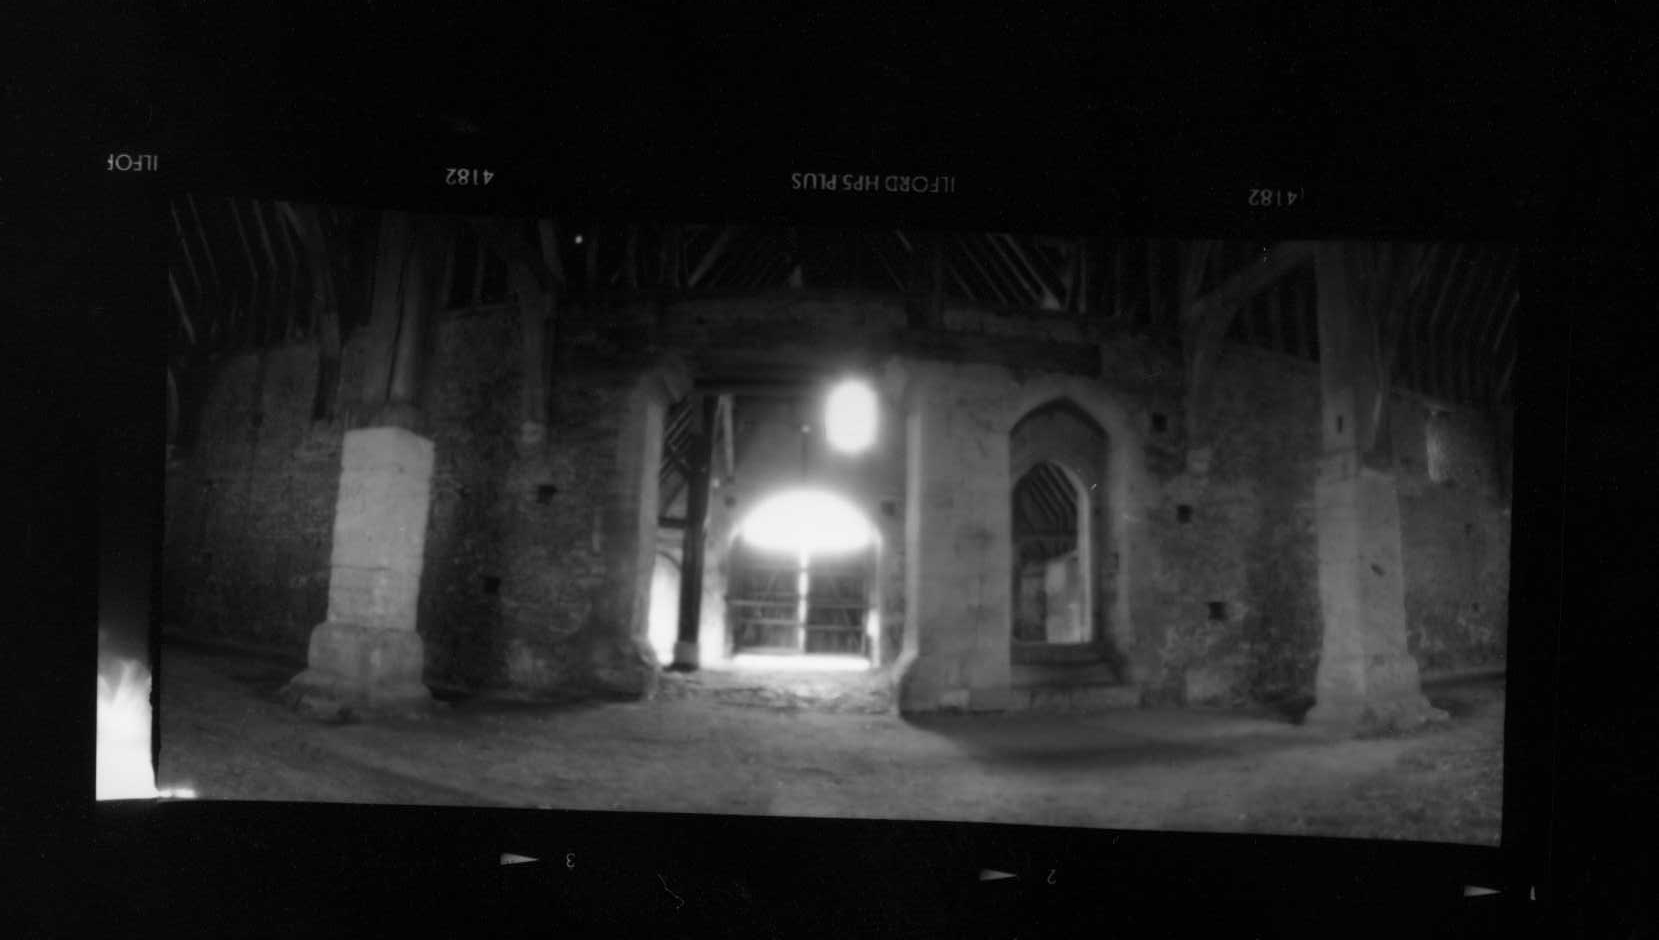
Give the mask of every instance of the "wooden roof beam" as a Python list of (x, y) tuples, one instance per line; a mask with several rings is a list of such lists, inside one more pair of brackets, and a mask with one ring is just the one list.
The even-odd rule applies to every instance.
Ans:
[(1183, 321), (1188, 324), (1194, 324), (1209, 318), (1226, 318), (1246, 301), (1271, 286), (1296, 267), (1312, 261), (1314, 243), (1307, 241), (1291, 241), (1282, 243), (1264, 255), (1255, 263), (1235, 272), (1216, 289), (1191, 301), (1183, 312)]
[(695, 288), (708, 273), (715, 263), (725, 252), (730, 242), (736, 227), (729, 225), (721, 229), (714, 242), (704, 254), (697, 266), (691, 273), (687, 281), (687, 288)]
[[(985, 283), (987, 292), (995, 296), (995, 303), (1008, 306), (1008, 301), (1002, 294), (995, 280), (986, 270), (969, 246), (967, 241), (960, 235), (952, 235), (962, 254), (966, 257), (981, 280)], [(977, 296), (977, 292), (969, 290), (969, 299), (985, 302), (986, 298)]]
[(192, 194), (186, 193), (186, 201), (196, 225), (196, 229), (213, 282), (216, 292), (222, 290), (221, 282), (215, 258), (196, 203)]
[(1200, 297), (1195, 295), (1202, 285), (1208, 261), (1216, 246), (1215, 242), (1203, 243), (1188, 255), (1181, 277), (1180, 333), (1187, 366), (1187, 425), (1192, 442), (1199, 448), (1207, 438), (1203, 418), (1207, 404), (1211, 375), (1232, 321), (1243, 305), (1300, 265), (1311, 262), (1314, 252), (1313, 242), (1284, 242), (1264, 254), (1255, 263), (1233, 273), (1219, 287)]

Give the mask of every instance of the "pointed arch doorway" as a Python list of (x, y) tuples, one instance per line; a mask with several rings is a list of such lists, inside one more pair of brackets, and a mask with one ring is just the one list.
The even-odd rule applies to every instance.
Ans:
[(1011, 662), (1016, 665), (1079, 664), (1100, 662), (1108, 658), (1108, 641), (1110, 516), (1105, 507), (1108, 439), (1099, 424), (1074, 404), (1061, 399), (1031, 410), (1010, 431), (1013, 488), (1010, 497), (1013, 542)]

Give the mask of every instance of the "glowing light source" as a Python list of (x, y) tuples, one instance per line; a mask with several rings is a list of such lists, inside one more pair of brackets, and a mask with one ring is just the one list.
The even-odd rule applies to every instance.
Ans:
[(861, 656), (818, 654), (808, 656), (738, 653), (732, 659), (730, 664), (734, 669), (770, 672), (851, 672), (866, 671), (871, 668), (870, 660)]
[(833, 389), (827, 400), (825, 421), (827, 437), (831, 445), (844, 452), (855, 453), (865, 450), (874, 442), (877, 418), (877, 398), (869, 385), (861, 381), (849, 380), (841, 383)]
[(98, 738), (96, 758), (95, 798), (99, 800), (152, 799), (158, 796), (150, 749), (150, 731), (152, 716), (149, 699), (151, 678), (142, 664), (132, 660), (120, 660), (118, 672), (111, 676), (98, 675)]
[(763, 500), (744, 518), (738, 530), (740, 537), (756, 548), (805, 557), (858, 551), (873, 544), (875, 533), (864, 516), (851, 502), (826, 492), (810, 490), (795, 490), (778, 494)]

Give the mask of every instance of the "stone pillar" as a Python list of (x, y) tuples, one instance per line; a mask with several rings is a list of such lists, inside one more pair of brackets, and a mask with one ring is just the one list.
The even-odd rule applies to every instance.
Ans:
[(906, 555), (908, 567), (907, 611), (915, 643), (907, 642), (899, 702), (906, 712), (946, 709), (999, 710), (1011, 705), (1012, 557), (1008, 437), (1002, 419), (1008, 376), (991, 367), (960, 367), (943, 373), (913, 395), (909, 420)]
[(342, 469), (335, 518), (327, 621), (314, 628), (309, 644), (308, 669), (287, 686), (289, 701), (306, 712), (331, 717), (354, 712), (418, 712), (430, 707), (431, 697), (423, 682), (424, 650), (416, 622), (434, 459), (433, 442), (407, 430), (389, 426), (348, 431), (343, 440)]
[(1393, 468), (1367, 465), (1363, 449), (1377, 396), (1374, 349), (1366, 340), (1370, 324), (1350, 300), (1342, 245), (1320, 245), (1316, 255), (1323, 406), (1323, 454), (1315, 499), (1323, 644), (1316, 682), (1316, 704), (1307, 722), (1342, 732), (1407, 727), (1446, 716), (1431, 707), (1421, 692), (1417, 663), (1408, 651), (1400, 512)]

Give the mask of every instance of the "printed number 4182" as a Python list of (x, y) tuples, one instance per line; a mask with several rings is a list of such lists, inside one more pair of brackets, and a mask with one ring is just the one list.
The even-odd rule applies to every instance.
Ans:
[(1249, 189), (1249, 207), (1290, 207), (1302, 200), (1304, 193), (1299, 190), (1253, 188)]

